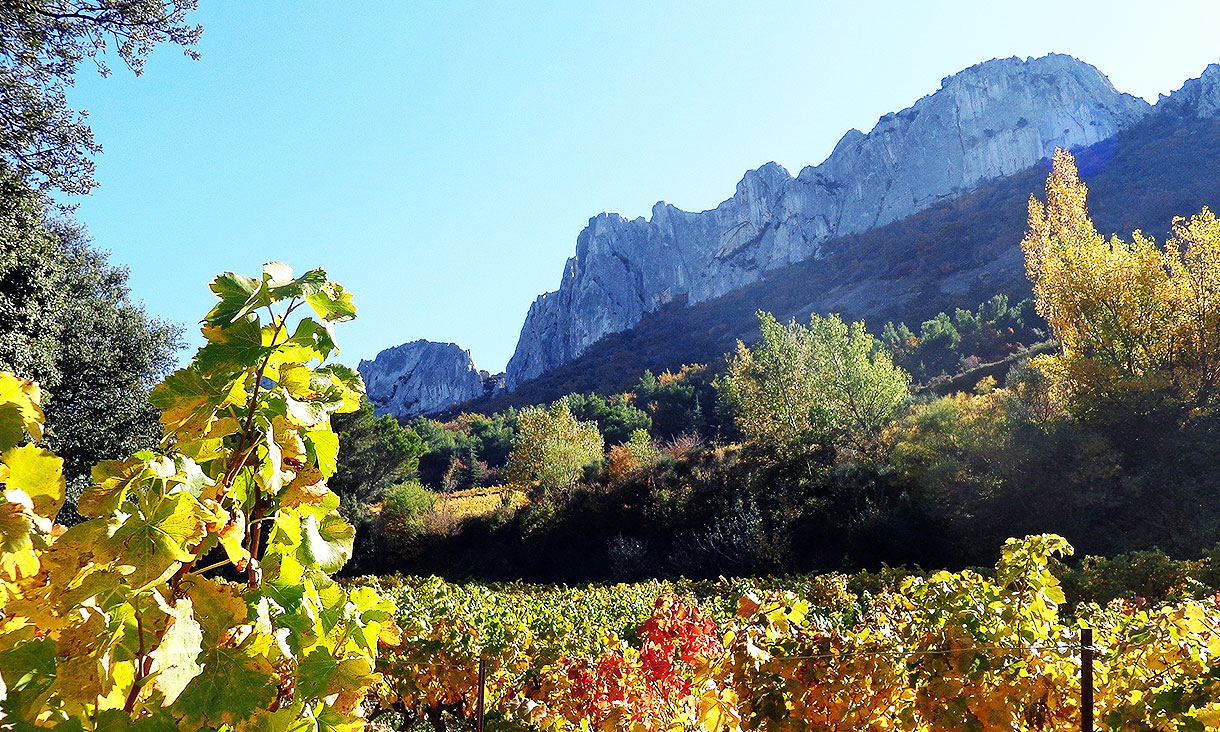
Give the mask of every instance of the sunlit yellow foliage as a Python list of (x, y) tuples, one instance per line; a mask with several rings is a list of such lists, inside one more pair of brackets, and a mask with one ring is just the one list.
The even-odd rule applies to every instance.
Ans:
[(658, 387), (664, 387), (672, 383), (680, 382), (684, 380), (689, 376), (707, 371), (706, 364), (686, 364), (681, 367), (679, 371), (675, 373), (668, 369), (657, 377)]
[(456, 521), (491, 515), (506, 505), (514, 509), (520, 508), (528, 503), (528, 497), (525, 492), (504, 486), (483, 487), (439, 495), (432, 510), (438, 514), (442, 513)]
[(517, 420), (518, 434), (504, 472), (509, 484), (519, 488), (532, 487), (543, 493), (553, 490), (568, 490), (577, 484), (585, 465), (602, 459), (604, 442), (595, 422), (580, 422), (573, 416), (566, 400), (561, 400), (549, 408), (527, 407), (521, 411)]
[(1220, 342), (1220, 223), (1208, 208), (1189, 219), (1174, 219), (1174, 237), (1163, 248), (1137, 230), (1128, 242), (1113, 235), (1107, 239), (1097, 232), (1086, 210), (1087, 190), (1069, 153), (1058, 150), (1046, 186), (1046, 204), (1030, 198), (1029, 229), (1022, 245), (1039, 310), (1062, 346), (1059, 354), (1040, 357), (1034, 362), (1051, 376), (1061, 393), (1076, 410), (1082, 412), (1154, 392), (1164, 393), (1188, 408), (1210, 408), (1214, 402)]
[(218, 301), (203, 322), (204, 344), (190, 365), (169, 375), (150, 395), (165, 428), (163, 448), (97, 464), (76, 506), (85, 520), (69, 528), (53, 523), (66, 498), (61, 460), (36, 444), (42, 435), (41, 392), (31, 382), (0, 372), (0, 728), (7, 730), (210, 730), (275, 732), (324, 729), (351, 732), (362, 728), (361, 701), (380, 680), (374, 669), (377, 646), (397, 639), (391, 605), (367, 587), (346, 592), (331, 579), (353, 550), (354, 530), (338, 513), (339, 500), (325, 482), (335, 472), (338, 441), (329, 417), (357, 409), (364, 387), (356, 371), (326, 361), (334, 353), (333, 326), (356, 316), (350, 294), (317, 269), (296, 278), (285, 264), (269, 262), (258, 279), (225, 272), (210, 283)]

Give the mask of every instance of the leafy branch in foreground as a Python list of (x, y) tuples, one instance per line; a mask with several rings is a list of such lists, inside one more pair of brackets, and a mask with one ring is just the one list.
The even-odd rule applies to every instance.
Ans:
[(202, 322), (206, 342), (189, 367), (174, 372), (152, 393), (164, 427), (163, 452), (139, 451), (127, 459), (98, 463), (77, 508), (88, 520), (67, 530), (52, 523), (65, 498), (61, 460), (31, 443), (41, 439), (41, 396), (35, 383), (0, 375), (0, 477), (6, 485), (0, 508), (0, 674), (4, 720), (10, 724), (81, 730), (122, 729), (344, 730), (362, 727), (357, 707), (379, 676), (373, 671), (378, 641), (397, 642), (392, 605), (368, 587), (346, 592), (328, 577), (350, 557), (354, 530), (336, 512), (339, 500), (325, 485), (335, 468), (339, 445), (329, 416), (357, 409), (364, 387), (354, 370), (325, 362), (336, 350), (332, 326), (356, 315), (350, 295), (318, 269), (296, 278), (285, 264), (270, 263), (258, 279), (226, 272), (210, 284), (219, 301)]

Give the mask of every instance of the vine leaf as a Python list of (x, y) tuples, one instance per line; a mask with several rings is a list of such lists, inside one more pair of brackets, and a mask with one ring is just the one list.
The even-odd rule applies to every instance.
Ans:
[(226, 272), (215, 278), (208, 286), (219, 300), (204, 318), (205, 323), (213, 325), (225, 325), (231, 323), (261, 307), (270, 304), (271, 298), (264, 281), (247, 277), (231, 272)]
[(306, 300), (320, 318), (328, 322), (341, 322), (353, 319), (356, 314), (356, 310), (351, 293), (336, 283), (328, 281), (317, 292), (307, 295)]
[(157, 665), (157, 674), (154, 680), (154, 688), (161, 692), (165, 700), (165, 705), (170, 705), (176, 700), (191, 680), (201, 673), (202, 667), (197, 661), (202, 651), (203, 636), (201, 627), (194, 617), (192, 601), (188, 598), (180, 598), (173, 607), (168, 627), (159, 645), (151, 654)]
[(150, 402), (162, 412), (161, 420), (167, 435), (175, 434), (182, 437), (201, 437), (209, 432), (218, 410), (225, 406), (243, 401), (244, 393), (239, 380), (222, 384), (213, 382), (193, 366), (173, 372), (151, 392)]
[(197, 352), (195, 359), (195, 365), (204, 372), (219, 370), (243, 370), (257, 365), (264, 352), (263, 334), (257, 317), (252, 314), (240, 318), (228, 325), (203, 325), (202, 332), (209, 342)]
[(332, 573), (341, 569), (351, 555), (355, 534), (354, 528), (336, 513), (326, 513), (320, 523), (312, 513), (305, 516), (301, 521), (301, 542), (298, 555), (302, 563), (307, 567), (312, 567), (328, 573)]
[(176, 563), (191, 561), (195, 556), (191, 548), (205, 536), (207, 523), (216, 519), (190, 492), (178, 491), (164, 496), (142, 496), (137, 511), (121, 525), (106, 544), (110, 556), (134, 569), (128, 580), (135, 586), (141, 586), (161, 577), (175, 567)]
[(246, 603), (238, 586), (214, 580), (200, 580), (191, 586), (188, 595), (192, 602), (202, 637), (202, 650), (196, 661), (203, 669), (188, 682), (172, 707), (181, 718), (181, 729), (195, 730), (201, 727), (240, 723), (267, 708), (275, 697), (276, 672), (262, 652), (269, 641), (265, 636), (242, 630), (250, 628)]
[(44, 417), (41, 407), (41, 393), (37, 384), (9, 373), (0, 373), (0, 451), (7, 450), (21, 442), (26, 432), (35, 440), (42, 439), (42, 425)]
[(142, 452), (124, 460), (109, 460), (100, 462), (92, 468), (91, 475), (94, 485), (84, 490), (77, 502), (77, 509), (80, 514), (87, 517), (100, 517), (112, 514), (119, 509), (131, 488), (147, 473), (147, 458), (151, 457), (152, 453)]

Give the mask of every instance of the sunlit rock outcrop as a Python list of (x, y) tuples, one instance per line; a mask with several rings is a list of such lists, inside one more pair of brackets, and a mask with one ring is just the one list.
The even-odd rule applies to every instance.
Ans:
[(378, 416), (389, 414), (403, 418), (437, 413), (452, 406), (485, 395), (485, 380), (492, 378), (475, 368), (470, 352), (455, 344), (418, 340), (381, 351), (372, 361), (362, 359), (358, 368), (365, 382), (367, 395)]

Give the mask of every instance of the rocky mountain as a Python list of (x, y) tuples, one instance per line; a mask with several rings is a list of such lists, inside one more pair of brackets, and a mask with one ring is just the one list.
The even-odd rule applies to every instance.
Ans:
[(1182, 117), (1211, 118), (1220, 118), (1220, 64), (1213, 63), (1208, 65), (1198, 78), (1187, 80), (1182, 87), (1170, 95), (1161, 95), (1156, 106), (1157, 110)]
[[(626, 330), (671, 301), (704, 302), (760, 280), (765, 272), (820, 256), (825, 242), (894, 222), (977, 188), (982, 182), (1029, 168), (1058, 147), (1077, 148), (1104, 140), (1146, 116), (1151, 105), (1116, 90), (1098, 69), (1068, 56), (1054, 54), (1034, 59), (1009, 58), (984, 62), (944, 79), (939, 90), (902, 111), (883, 116), (869, 133), (848, 131), (821, 165), (806, 167), (795, 177), (773, 162), (745, 174), (733, 197), (711, 210), (693, 214), (659, 202), (648, 219), (629, 220), (616, 214), (596, 215), (578, 237), (575, 256), (567, 261), (558, 291), (540, 296), (531, 306), (505, 380), (509, 390), (579, 356), (600, 338)], [(1200, 88), (1190, 92), (1206, 103), (1213, 87)]]
[[(1022, 171), (985, 182), (967, 194), (939, 201), (910, 217), (822, 243), (817, 257), (767, 271), (759, 281), (692, 305), (680, 299), (645, 315), (634, 327), (603, 337), (574, 359), (493, 398), (462, 407), (483, 412), (551, 401), (567, 393), (596, 391), (609, 394), (632, 389), (645, 369), (658, 373), (692, 363), (715, 363), (740, 339), (750, 342), (758, 337), (756, 310), (773, 311), (780, 319), (807, 320), (810, 313), (838, 312), (851, 319), (864, 318), (875, 331), (889, 320), (904, 321), (914, 328), (937, 313), (973, 307), (999, 293), (1015, 301), (1031, 295), (1019, 244), (1026, 226), (1026, 203), (1030, 195), (1042, 195), (1049, 161), (1041, 160)], [(1215, 64), (1157, 103), (1149, 114), (1105, 140), (1074, 150), (1080, 171), (1090, 188), (1089, 210), (1100, 231), (1127, 235), (1138, 229), (1164, 242), (1174, 217), (1198, 212), (1204, 205), (1219, 211), (1220, 207), (1220, 64)]]
[(364, 380), (367, 394), (378, 416), (389, 414), (403, 418), (437, 413), (455, 404), (482, 397), (493, 389), (497, 379), (476, 369), (470, 353), (456, 344), (418, 340), (381, 351), (372, 361), (362, 360), (357, 368)]

